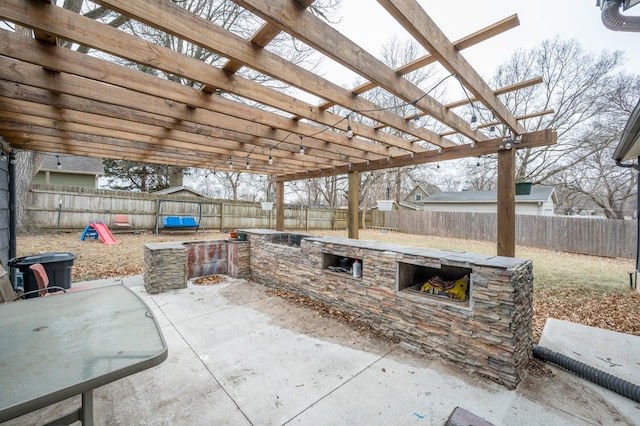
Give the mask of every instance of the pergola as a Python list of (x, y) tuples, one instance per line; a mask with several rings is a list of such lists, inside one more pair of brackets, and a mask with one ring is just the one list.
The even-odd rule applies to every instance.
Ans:
[[(429, 54), (393, 70), (307, 10), (314, 0), (233, 0), (266, 22), (250, 39), (245, 39), (166, 0), (98, 0), (93, 2), (227, 58), (222, 66), (213, 66), (57, 6), (46, 0), (3, 0), (0, 18), (33, 30), (34, 38), (4, 30), (0, 31), (0, 133), (6, 151), (28, 150), (204, 168), (229, 169), (233, 162), (249, 173), (266, 174), (276, 178), (276, 228), (284, 228), (284, 182), (296, 180), (346, 174), (349, 182), (349, 237), (358, 238), (359, 173), (369, 171), (498, 153), (498, 255), (515, 255), (515, 150), (555, 144), (557, 137), (553, 130), (527, 132), (518, 121), (533, 116), (515, 117), (499, 99), (499, 95), (542, 82), (539, 78), (492, 90), (459, 52), (519, 24), (514, 15), (452, 43), (415, 0), (377, 0)], [(367, 84), (348, 90), (271, 52), (266, 47), (282, 30), (366, 79)], [(437, 61), (450, 73), (455, 75), (471, 96), (445, 105), (403, 76)], [(439, 133), (416, 125), (412, 116), (402, 116), (359, 95), (378, 86), (415, 108), (420, 116), (430, 116), (449, 130)], [(491, 138), (455, 113), (454, 109), (473, 101), (492, 111), (495, 121), (480, 126), (502, 125), (509, 129), (509, 137)], [(87, 55), (55, 45), (59, 38), (151, 68), (183, 77), (197, 84), (188, 86), (110, 62), (99, 54)], [(324, 100), (316, 105), (245, 78), (237, 73), (244, 66)], [(334, 106), (370, 119), (374, 126), (348, 119), (350, 114), (331, 112)], [(451, 135), (460, 134), (464, 143), (452, 141)]]

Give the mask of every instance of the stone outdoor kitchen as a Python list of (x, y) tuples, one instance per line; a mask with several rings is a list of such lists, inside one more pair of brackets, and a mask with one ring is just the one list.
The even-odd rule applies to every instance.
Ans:
[[(259, 229), (248, 229), (246, 241), (220, 240), (177, 243), (155, 243), (145, 245), (144, 281), (146, 290), (152, 294), (186, 287), (188, 279), (215, 274), (223, 274), (239, 278), (250, 278), (260, 284), (300, 294), (354, 316), (388, 336), (422, 349), (426, 355), (435, 354), (467, 371), (484, 376), (509, 388), (515, 388), (524, 375), (532, 351), (533, 287), (532, 264), (530, 260), (406, 246), (336, 237), (320, 237)], [(362, 276), (354, 277), (350, 269), (356, 260), (361, 264)]]

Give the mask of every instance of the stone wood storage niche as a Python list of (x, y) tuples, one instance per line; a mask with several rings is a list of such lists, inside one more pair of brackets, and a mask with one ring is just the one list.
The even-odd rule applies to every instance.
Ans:
[(403, 262), (397, 262), (397, 290), (401, 292), (417, 294), (432, 297), (437, 297), (469, 306), (470, 293), (472, 277), (472, 269), (465, 267), (447, 265), (429, 266), (420, 265)]
[(363, 266), (363, 259), (358, 259), (353, 257), (349, 257), (342, 255), (338, 255), (330, 253), (322, 253), (322, 264), (321, 269), (326, 272), (327, 271), (348, 274), (352, 275), (352, 269), (353, 265), (356, 260)]

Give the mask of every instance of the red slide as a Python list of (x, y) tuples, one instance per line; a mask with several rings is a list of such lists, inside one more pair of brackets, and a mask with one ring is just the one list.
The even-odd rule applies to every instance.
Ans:
[(102, 240), (103, 244), (120, 244), (117, 240), (116, 241), (106, 225), (102, 222), (94, 223), (96, 222), (91, 222), (90, 225), (92, 227), (96, 230), (100, 239)]

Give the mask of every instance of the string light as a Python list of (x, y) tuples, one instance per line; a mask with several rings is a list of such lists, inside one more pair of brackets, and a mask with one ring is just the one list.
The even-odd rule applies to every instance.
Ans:
[(352, 128), (350, 124), (350, 119), (348, 114), (347, 117), (347, 130), (346, 134), (348, 139), (352, 139), (353, 137), (353, 133)]
[(16, 165), (17, 163), (17, 159), (14, 152), (11, 152), (9, 156), (9, 163), (12, 165)]
[(480, 165), (480, 157), (477, 157), (476, 167), (479, 167)]
[(61, 163), (58, 155), (56, 155), (57, 163), (56, 167), (57, 167), (58, 170), (62, 169), (62, 165)]
[[(474, 111), (471, 117), (470, 126), (470, 127), (472, 131), (476, 131), (478, 128), (478, 124), (477, 117)], [(472, 106), (473, 108), (473, 103)]]
[(3, 151), (1, 151), (0, 156), (0, 161), (7, 161), (7, 156), (5, 152)]
[[(308, 137), (312, 137), (330, 130), (334, 130), (337, 125), (346, 118), (347, 122), (346, 135), (348, 139), (352, 139), (354, 135), (353, 129), (350, 123), (350, 115), (354, 113), (360, 113), (386, 111), (398, 108), (397, 104), (396, 106), (371, 109), (356, 110), (352, 111), (344, 118), (342, 118), (332, 125), (328, 125), (324, 128), (312, 134), (307, 135)], [(456, 74), (449, 74), (442, 79), (416, 100), (406, 103), (400, 106), (413, 105), (415, 109), (413, 119), (417, 121), (420, 119), (420, 112), (417, 107), (417, 102), (426, 97), (433, 91), (448, 79), (452, 77), (458, 78)], [(270, 152), (268, 161), (269, 165), (273, 165), (273, 158), (271, 154), (272, 148), (276, 148), (295, 133), (289, 133), (282, 139), (270, 148)], [(305, 155), (305, 150), (301, 141), (300, 148), (300, 155)], [(229, 158), (229, 168), (233, 170), (233, 164), (231, 156)], [(258, 146), (258, 145), (255, 145), (249, 153), (250, 156)], [(465, 89), (465, 96), (466, 94), (468, 99), (469, 97)], [(387, 157), (387, 161), (390, 161), (390, 157)], [(224, 159), (220, 164), (224, 165)], [(302, 141), (303, 136), (299, 135)], [(351, 165), (349, 165), (349, 170), (351, 170)]]
[(246, 169), (249, 170), (251, 166), (250, 165), (249, 159), (247, 156), (246, 165)]

